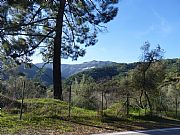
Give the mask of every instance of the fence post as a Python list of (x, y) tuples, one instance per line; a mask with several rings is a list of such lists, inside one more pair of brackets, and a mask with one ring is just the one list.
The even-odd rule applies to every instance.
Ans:
[(68, 114), (69, 119), (71, 116), (71, 84), (70, 82), (69, 93), (69, 101)]
[(103, 98), (104, 94), (104, 92), (103, 89), (101, 95), (102, 93), (101, 97), (102, 95), (101, 99), (102, 98), (101, 111), (101, 116), (103, 117), (104, 114), (103, 113), (104, 105), (103, 107), (104, 100), (104, 96)]
[(126, 106), (126, 114), (128, 117), (129, 113), (129, 93), (127, 93)]
[(176, 106), (176, 120), (178, 116), (178, 100), (176, 96), (175, 100)]
[(25, 81), (23, 81), (22, 96), (21, 106), (20, 115), (20, 121), (22, 119), (23, 107), (24, 96), (25, 86)]

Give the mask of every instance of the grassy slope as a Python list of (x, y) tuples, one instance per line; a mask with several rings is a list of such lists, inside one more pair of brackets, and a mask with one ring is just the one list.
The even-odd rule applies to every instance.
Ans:
[(174, 120), (170, 120), (157, 118), (151, 118), (143, 117), (139, 118), (134, 116), (135, 117), (123, 118), (125, 119), (115, 117), (114, 113), (116, 112), (116, 107), (113, 108), (106, 111), (107, 116), (103, 118), (97, 115), (97, 112), (80, 108), (74, 107), (72, 109), (71, 117), (69, 120), (68, 113), (68, 105), (67, 103), (52, 99), (29, 99), (24, 101), (27, 107), (23, 116), (23, 120), (19, 120), (19, 114), (15, 114), (19, 111), (17, 109), (5, 110), (0, 111), (0, 134), (58, 134), (64, 134), (62, 133), (71, 134), (85, 134), (102, 132), (106, 132), (116, 130), (120, 131), (125, 130), (145, 129), (152, 128), (157, 128), (171, 126), (176, 126), (180, 125), (180, 122)]

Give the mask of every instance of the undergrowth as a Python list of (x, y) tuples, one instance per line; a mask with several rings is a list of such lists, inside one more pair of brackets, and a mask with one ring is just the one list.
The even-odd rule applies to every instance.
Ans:
[[(24, 101), (25, 107), (24, 107), (22, 120), (19, 120), (19, 114), (20, 108), (3, 108), (0, 112), (0, 134), (30, 134), (45, 133), (49, 134), (56, 133), (62, 134), (66, 132), (77, 132), (76, 130), (77, 126), (86, 126), (99, 128), (103, 128), (111, 130), (127, 130), (144, 129), (169, 126), (180, 125), (178, 121), (171, 120), (167, 120), (159, 117), (150, 117), (145, 115), (141, 116), (138, 115), (139, 111), (135, 110), (130, 110), (130, 115), (126, 116), (123, 111), (125, 111), (120, 109), (122, 107), (121, 103), (117, 103), (112, 106), (106, 110), (104, 110), (104, 116), (99, 115), (97, 111), (88, 110), (76, 107), (71, 107), (71, 113), (69, 118), (68, 109), (68, 103), (53, 99), (47, 99), (25, 99)], [(144, 113), (143, 110), (140, 111)]]

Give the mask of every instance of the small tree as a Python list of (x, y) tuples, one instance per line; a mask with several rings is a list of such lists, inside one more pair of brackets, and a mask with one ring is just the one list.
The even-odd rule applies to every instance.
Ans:
[(77, 82), (77, 79), (72, 86), (72, 100), (74, 105), (84, 108), (88, 109), (92, 109), (93, 110), (98, 108), (98, 105), (96, 95), (94, 95), (94, 90), (95, 92), (96, 85), (94, 81), (91, 77), (86, 77), (88, 76), (83, 75), (82, 80), (81, 78), (80, 82)]
[[(134, 82), (136, 89), (140, 89), (140, 105), (143, 109), (144, 108), (146, 103), (143, 104), (142, 100), (143, 96), (144, 95), (150, 109), (150, 113), (152, 114), (152, 105), (151, 100), (149, 94), (152, 93), (152, 94), (156, 92), (154, 91), (151, 92), (151, 90), (156, 90), (158, 82), (160, 82), (164, 79), (162, 79), (163, 75), (162, 69), (160, 65), (160, 60), (161, 60), (163, 55), (163, 51), (159, 45), (154, 49), (150, 50), (150, 44), (149, 42), (145, 42), (145, 44), (141, 47), (142, 53), (141, 60), (134, 73)], [(158, 65), (157, 63), (158, 61)], [(158, 69), (160, 70), (157, 70)]]

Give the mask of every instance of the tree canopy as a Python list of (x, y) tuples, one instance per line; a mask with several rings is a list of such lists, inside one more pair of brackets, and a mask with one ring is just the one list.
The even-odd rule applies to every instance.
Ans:
[[(60, 7), (63, 1), (55, 0), (5, 0), (1, 0), (0, 15), (0, 38), (2, 46), (6, 55), (14, 58), (21, 62), (24, 56), (31, 56), (37, 48), (41, 48), (41, 52), (47, 62), (52, 62), (54, 41), (57, 32), (56, 24), (60, 22), (57, 20), (57, 16), (60, 11)], [(82, 56), (85, 54), (85, 50), (83, 48), (80, 44), (84, 44), (86, 47), (91, 45), (95, 45), (97, 41), (97, 33), (105, 29), (105, 26), (102, 26), (102, 23), (106, 23), (113, 19), (116, 16), (118, 9), (113, 6), (118, 3), (118, 0), (108, 0), (106, 1), (102, 0), (98, 1), (94, 0), (66, 0), (65, 3), (63, 18), (62, 40), (61, 47), (61, 57), (66, 58), (70, 57), (74, 60), (76, 60), (78, 56)]]
[(43, 60), (46, 62), (53, 62), (54, 92), (54, 97), (62, 99), (61, 70), (61, 63), (60, 58), (67, 58), (71, 57), (74, 61), (80, 56), (84, 56), (85, 52), (85, 48), (81, 45), (82, 43), (85, 47), (93, 45), (97, 42), (97, 34), (107, 28), (103, 24), (108, 22), (112, 20), (117, 14), (118, 9), (114, 5), (118, 3), (118, 0), (53, 0), (0, 0), (0, 40), (2, 52), (7, 58), (12, 58), (18, 63), (27, 62), (31, 62), (29, 56), (32, 56), (37, 49), (40, 49), (40, 52), (43, 56)]

